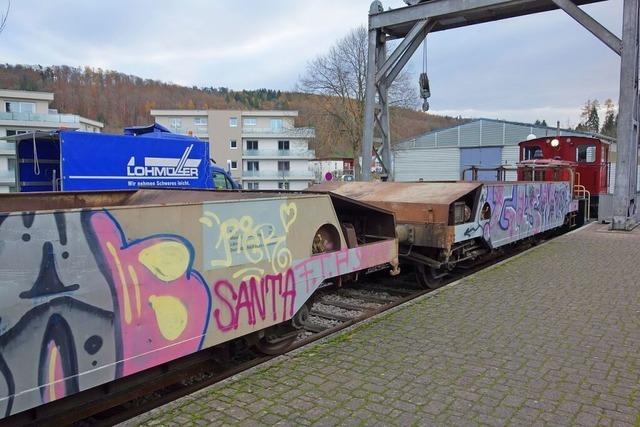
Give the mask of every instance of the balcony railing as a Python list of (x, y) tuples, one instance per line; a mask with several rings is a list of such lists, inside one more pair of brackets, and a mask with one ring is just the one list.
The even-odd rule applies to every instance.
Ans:
[(307, 179), (311, 180), (314, 178), (314, 174), (310, 171), (274, 171), (270, 170), (266, 171), (253, 171), (245, 170), (242, 172), (243, 178), (263, 178), (276, 180), (281, 179)]
[(266, 149), (258, 149), (256, 150), (245, 150), (243, 154), (246, 157), (286, 157), (308, 159), (315, 159), (315, 150), (288, 150)]
[(11, 112), (0, 112), (0, 120), (22, 121), (37, 122), (60, 123), (79, 123), (79, 116), (71, 114), (47, 114), (33, 113)]
[(11, 170), (0, 170), (0, 183), (3, 184), (11, 184), (15, 183), (15, 171)]
[(172, 133), (189, 136), (189, 131), (192, 131), (190, 136), (199, 137), (208, 137), (208, 130), (207, 126), (200, 126), (195, 128), (177, 127), (167, 127)]
[(250, 126), (243, 126), (242, 131), (243, 135), (256, 135), (263, 134), (271, 136), (279, 136), (293, 138), (315, 138), (315, 128), (309, 127), (300, 127), (288, 128), (284, 127), (280, 128), (258, 128)]
[(0, 155), (15, 155), (15, 145), (14, 143), (4, 142), (0, 141)]

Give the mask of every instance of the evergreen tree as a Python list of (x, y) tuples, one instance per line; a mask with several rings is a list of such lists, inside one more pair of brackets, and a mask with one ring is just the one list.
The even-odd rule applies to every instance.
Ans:
[(599, 114), (598, 116), (599, 103), (597, 99), (595, 100), (587, 100), (582, 109), (581, 116), (582, 120), (575, 129), (581, 131), (599, 132), (600, 128), (599, 123)]
[(596, 100), (594, 100), (591, 106), (588, 119), (586, 123), (588, 129), (594, 132), (598, 132), (600, 128), (599, 121), (599, 113), (598, 115), (599, 102)]
[(602, 127), (600, 131), (603, 135), (609, 136), (615, 138), (617, 134), (617, 115), (615, 112), (615, 105), (611, 99), (607, 99), (605, 102), (606, 112), (604, 121)]

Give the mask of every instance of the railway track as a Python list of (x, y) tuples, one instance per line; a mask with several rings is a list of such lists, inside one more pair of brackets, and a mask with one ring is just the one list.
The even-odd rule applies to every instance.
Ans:
[[(74, 425), (80, 427), (107, 426), (122, 422), (270, 360), (278, 356), (261, 354), (239, 343), (217, 346), (114, 382), (17, 414), (2, 421), (0, 425)], [(288, 347), (287, 352), (302, 347), (432, 291), (420, 288), (412, 274), (404, 274), (394, 278), (375, 276), (363, 282), (346, 287), (330, 285), (319, 290), (308, 307), (308, 315), (293, 344)], [(494, 263), (508, 258), (530, 248), (529, 244), (520, 246), (465, 271), (453, 274), (444, 281), (444, 285), (474, 273)]]

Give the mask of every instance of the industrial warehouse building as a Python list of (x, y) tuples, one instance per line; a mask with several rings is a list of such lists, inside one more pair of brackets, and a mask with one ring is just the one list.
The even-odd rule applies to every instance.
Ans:
[[(518, 143), (532, 137), (554, 136), (559, 132), (556, 128), (513, 122), (481, 118), (461, 125), (429, 132), (396, 144), (392, 152), (394, 177), (395, 181), (440, 180), (460, 180), (462, 171), (472, 166), (492, 168), (502, 165), (513, 166), (519, 161)], [(560, 136), (596, 136), (592, 134), (564, 129), (560, 129)], [(480, 172), (479, 179), (494, 180), (496, 176), (494, 172)], [(516, 179), (515, 172), (507, 172), (507, 180)]]

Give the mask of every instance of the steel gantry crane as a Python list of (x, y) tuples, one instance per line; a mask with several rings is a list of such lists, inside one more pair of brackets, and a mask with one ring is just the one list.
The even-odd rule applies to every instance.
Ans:
[[(577, 6), (585, 4), (599, 2), (605, 0), (405, 0), (408, 6), (385, 11), (380, 1), (376, 0), (371, 5), (369, 13), (368, 53), (362, 149), (362, 180), (370, 180), (374, 134), (376, 129), (382, 141), (382, 163), (385, 170), (390, 171), (391, 141), (388, 92), (390, 86), (429, 33), (557, 9), (563, 10), (621, 57), (619, 112), (617, 132), (617, 149), (618, 155), (613, 206), (612, 229), (627, 230), (637, 225), (640, 212), (635, 206), (640, 202), (636, 183), (637, 179), (640, 109), (639, 75), (640, 61), (639, 38), (640, 0), (624, 0), (622, 39), (619, 38)], [(402, 39), (392, 53), (387, 53), (387, 41)], [(423, 96), (429, 96), (428, 80), (425, 74), (421, 80)]]

